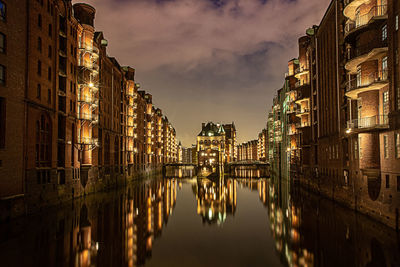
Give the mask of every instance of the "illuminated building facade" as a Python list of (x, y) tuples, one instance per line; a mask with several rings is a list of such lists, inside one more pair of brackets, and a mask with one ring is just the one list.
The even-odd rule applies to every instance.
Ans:
[(267, 136), (267, 129), (263, 129), (259, 134), (258, 136), (257, 151), (258, 157), (257, 155), (258, 160), (266, 162), (267, 161), (268, 161), (267, 157), (269, 140)]
[(225, 132), (224, 127), (220, 124), (215, 124), (211, 122), (203, 123), (201, 132), (197, 135), (197, 148), (198, 162), (198, 166), (209, 167), (215, 167), (224, 163), (225, 161)]
[(237, 144), (236, 137), (236, 128), (234, 122), (231, 123), (233, 124), (223, 124), (223, 126), (225, 133), (225, 163), (229, 163), (237, 160), (237, 147), (236, 142)]
[(243, 143), (239, 145), (237, 149), (238, 151), (238, 160), (241, 161), (255, 161), (259, 160), (258, 155), (258, 140), (252, 140), (245, 143)]
[(1, 1), (0, 36), (0, 173), (0, 206), (1, 214), (7, 217), (34, 211), (44, 206), (58, 204), (69, 199), (122, 184), (145, 170), (154, 172), (163, 162), (174, 162), (178, 159), (176, 133), (170, 122), (165, 128), (162, 111), (152, 106), (152, 95), (138, 90), (141, 86), (135, 82), (135, 72), (133, 68), (120, 66), (117, 60), (106, 53), (108, 43), (103, 33), (96, 30), (95, 23), (96, 11), (91, 5), (81, 3), (72, 5), (71, 1), (61, 0), (37, 1), (19, 1)]
[[(299, 38), (299, 58), (293, 60), (293, 75), (291, 75), (291, 62), (285, 80), (292, 76), (295, 83), (293, 90), (291, 80), (284, 90), (291, 95), (292, 91), (294, 101), (285, 101), (280, 90), (274, 100), (273, 107), (268, 118), (270, 141), (274, 140), (275, 147), (269, 150), (269, 157), (275, 160), (290, 160), (290, 168), (301, 183), (333, 199), (372, 216), (393, 227), (399, 225), (400, 177), (400, 111), (400, 97), (397, 53), (398, 47), (398, 13), (400, 8), (397, 2), (389, 0), (364, 0), (360, 1), (344, 0), (332, 0), (319, 25), (308, 29), (305, 36)], [(274, 162), (272, 168), (280, 174), (284, 165)], [(279, 144), (279, 135), (283, 136)], [(281, 153), (290, 153), (290, 157)], [(296, 150), (293, 144), (296, 140)], [(276, 152), (281, 152), (280, 158)]]

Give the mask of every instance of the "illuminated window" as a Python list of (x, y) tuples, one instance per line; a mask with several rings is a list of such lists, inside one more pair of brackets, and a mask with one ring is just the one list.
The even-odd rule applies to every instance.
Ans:
[(395, 152), (396, 158), (400, 158), (400, 133), (396, 133), (395, 136)]
[(4, 2), (0, 0), (0, 20), (4, 20), (3, 21), (6, 19), (6, 6)]
[(384, 25), (382, 28), (382, 41), (386, 40), (387, 38), (387, 25)]
[(0, 53), (5, 53), (6, 51), (6, 36), (2, 33), (0, 31)]
[(388, 150), (388, 136), (386, 135), (383, 136), (384, 146), (384, 158), (388, 158), (389, 151)]
[(395, 30), (397, 31), (399, 27), (399, 17), (397, 14), (395, 17)]

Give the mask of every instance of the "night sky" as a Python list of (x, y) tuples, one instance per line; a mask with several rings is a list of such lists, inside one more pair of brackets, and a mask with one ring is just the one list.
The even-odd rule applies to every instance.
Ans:
[(271, 106), (276, 90), (283, 85), (284, 74), (287, 70), (287, 62), (298, 55), (297, 39), (304, 34), (307, 28), (320, 22), (331, 0), (90, 0), (73, 2), (86, 2), (97, 9), (95, 24), (96, 31), (103, 31), (105, 38), (109, 40), (108, 52), (109, 56), (116, 57), (121, 65), (129, 65), (136, 69), (136, 81), (140, 83), (143, 89), (153, 94), (153, 103), (164, 112), (177, 131), (177, 137), (185, 147), (195, 143), (195, 137), (200, 131), (202, 122), (212, 121), (226, 123), (235, 122), (238, 133), (238, 142), (255, 139), (266, 123), (267, 113)]

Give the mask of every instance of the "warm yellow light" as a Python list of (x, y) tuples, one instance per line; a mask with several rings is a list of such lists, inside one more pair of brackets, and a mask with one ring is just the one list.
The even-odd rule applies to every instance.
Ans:
[(346, 129), (346, 133), (348, 134), (351, 133), (352, 129), (351, 131), (351, 128), (347, 128), (349, 129)]
[(95, 86), (94, 85), (91, 81), (89, 84), (90, 89), (91, 88)]

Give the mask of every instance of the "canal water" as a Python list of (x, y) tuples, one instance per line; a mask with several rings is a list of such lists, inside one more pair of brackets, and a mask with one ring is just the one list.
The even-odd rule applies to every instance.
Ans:
[(400, 266), (400, 255), (399, 238), (395, 231), (379, 223), (310, 193), (297, 189), (278, 177), (267, 179), (233, 179), (216, 177), (212, 179), (152, 177), (136, 182), (121, 190), (88, 196), (65, 205), (31, 216), (0, 225), (0, 250), (1, 266), (196, 266)]

